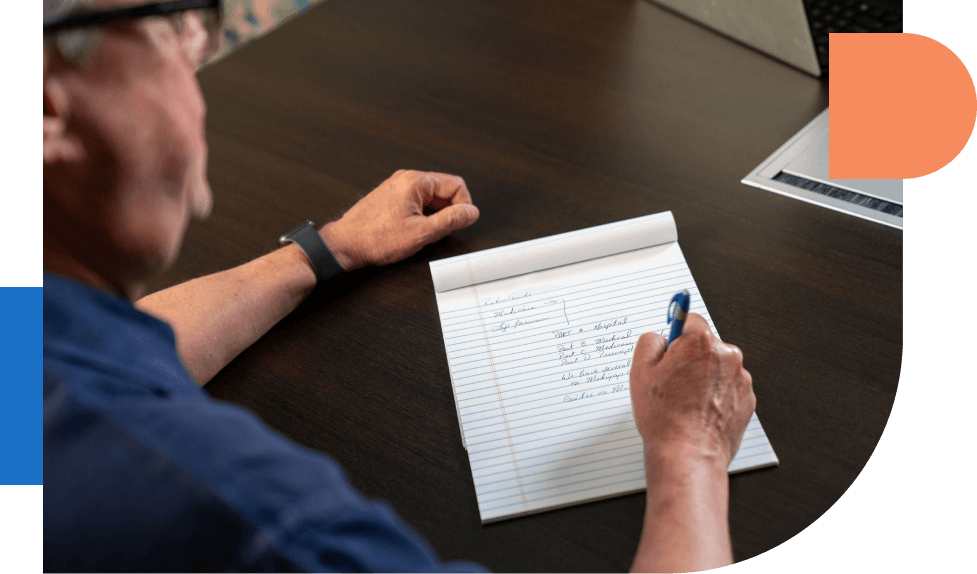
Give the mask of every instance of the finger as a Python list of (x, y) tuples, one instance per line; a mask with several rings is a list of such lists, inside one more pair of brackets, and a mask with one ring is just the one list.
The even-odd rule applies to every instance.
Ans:
[(683, 327), (683, 334), (703, 334), (709, 336), (713, 334), (706, 320), (696, 313), (689, 313)]
[(667, 340), (656, 333), (649, 332), (640, 336), (637, 343), (634, 354), (634, 362), (640, 364), (646, 364), (653, 367), (660, 362), (665, 352), (667, 344)]
[(44, 116), (43, 119), (43, 137), (51, 137), (55, 135), (58, 135), (63, 131), (64, 123), (60, 118)]
[(448, 206), (426, 217), (427, 222), (430, 227), (428, 241), (431, 242), (436, 241), (446, 236), (452, 232), (469, 226), (475, 222), (479, 216), (479, 210), (473, 204), (467, 203)]
[(444, 201), (451, 205), (464, 203), (471, 204), (472, 200), (471, 196), (464, 179), (459, 176), (448, 174), (432, 172), (428, 174), (431, 178), (432, 187), (431, 191), (432, 193), (431, 197), (424, 196), (424, 205), (427, 205), (436, 199)]

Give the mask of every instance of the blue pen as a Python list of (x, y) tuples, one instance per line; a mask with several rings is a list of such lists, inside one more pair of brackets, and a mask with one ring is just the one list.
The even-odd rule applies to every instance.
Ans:
[(684, 325), (689, 309), (691, 297), (688, 290), (684, 289), (679, 293), (675, 294), (669, 305), (667, 315), (667, 322), (672, 325), (666, 348), (676, 339), (681, 336)]

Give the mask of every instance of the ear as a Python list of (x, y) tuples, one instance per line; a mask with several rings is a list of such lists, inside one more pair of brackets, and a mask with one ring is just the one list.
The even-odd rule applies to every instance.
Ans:
[(83, 154), (83, 147), (79, 138), (68, 132), (67, 118), (69, 113), (70, 99), (62, 80), (56, 72), (52, 74), (51, 57), (45, 48), (44, 55), (43, 88), (44, 111), (43, 120), (43, 160), (45, 166), (63, 162), (73, 162), (81, 158)]

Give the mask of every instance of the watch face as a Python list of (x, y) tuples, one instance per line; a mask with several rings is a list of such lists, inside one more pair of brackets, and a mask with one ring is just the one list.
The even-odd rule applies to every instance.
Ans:
[(307, 220), (307, 221), (300, 224), (296, 227), (290, 231), (280, 237), (279, 242), (280, 245), (284, 245), (290, 241), (294, 241), (295, 237), (305, 229), (310, 228), (314, 229), (314, 224), (311, 220)]

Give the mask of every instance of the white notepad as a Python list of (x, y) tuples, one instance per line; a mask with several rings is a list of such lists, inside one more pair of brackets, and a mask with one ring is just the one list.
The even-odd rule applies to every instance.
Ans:
[[(430, 263), (463, 443), (468, 451), (482, 523), (639, 491), (646, 488), (642, 444), (632, 416), (629, 388), (630, 363), (637, 338), (647, 331), (667, 333), (666, 311), (673, 294), (685, 288), (692, 294), (691, 311), (701, 314), (716, 331), (678, 243), (672, 212), (666, 212), (441, 260)], [(729, 473), (778, 464), (778, 459), (754, 413)]]

